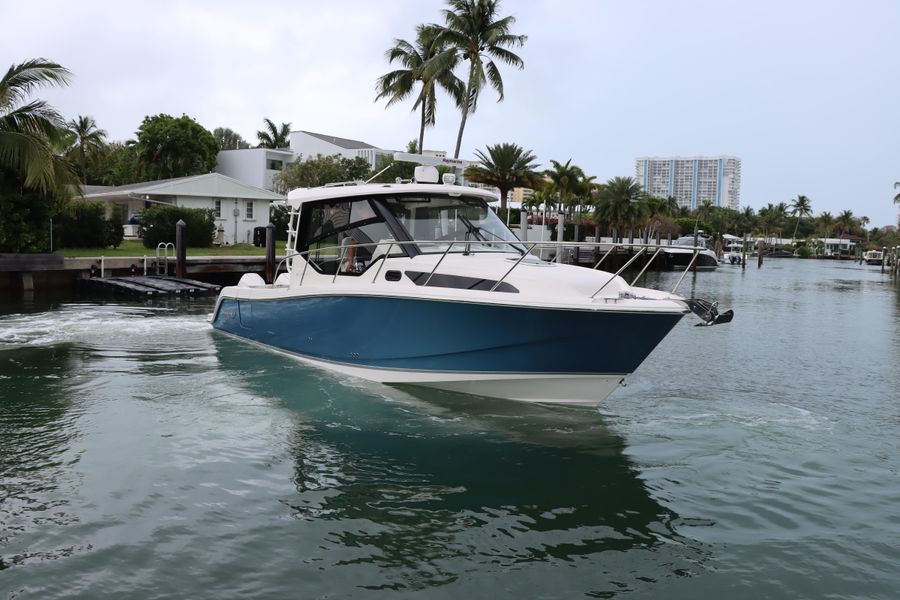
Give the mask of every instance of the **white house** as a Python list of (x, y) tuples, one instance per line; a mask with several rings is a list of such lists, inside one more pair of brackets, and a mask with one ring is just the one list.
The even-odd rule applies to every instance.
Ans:
[(90, 186), (84, 195), (84, 199), (105, 201), (109, 215), (114, 206), (121, 206), (132, 221), (146, 208), (154, 204), (167, 204), (189, 208), (210, 209), (215, 210), (215, 220), (218, 232), (216, 242), (220, 244), (252, 243), (254, 227), (265, 227), (269, 222), (269, 212), (272, 201), (284, 200), (283, 196), (218, 173), (207, 174), (155, 181), (138, 183), (115, 187)]
[(328, 156), (337, 155), (351, 159), (361, 156), (367, 160), (371, 168), (375, 167), (379, 155), (393, 153), (390, 151), (381, 149), (365, 142), (301, 130), (290, 132), (289, 147), (275, 150), (262, 148), (256, 148), (220, 151), (217, 156), (216, 172), (241, 181), (250, 185), (273, 191), (273, 177), (286, 165), (300, 158), (307, 160), (319, 155)]
[(243, 182), (249, 185), (267, 190), (274, 190), (273, 177), (285, 167), (296, 159), (296, 154), (289, 149), (251, 148), (221, 151), (217, 154), (217, 165), (215, 170), (220, 173)]
[(392, 151), (383, 150), (365, 142), (323, 134), (300, 130), (290, 132), (290, 149), (296, 154), (301, 156), (305, 159), (313, 158), (320, 154), (324, 156), (337, 155), (352, 159), (358, 157), (364, 157), (369, 163), (371, 168), (375, 167), (379, 154), (392, 154)]

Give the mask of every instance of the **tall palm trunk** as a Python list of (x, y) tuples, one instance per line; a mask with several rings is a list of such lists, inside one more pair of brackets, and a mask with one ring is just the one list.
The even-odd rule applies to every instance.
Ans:
[(802, 215), (798, 215), (798, 217), (797, 221), (795, 225), (795, 229), (792, 237), (792, 241), (796, 240), (796, 236), (799, 225), (800, 220)]
[(422, 111), (421, 118), (419, 139), (418, 146), (418, 154), (423, 155), (424, 134), (426, 123), (426, 111), (425, 100), (422, 103)]
[(461, 147), (461, 143), (465, 126), (466, 124), (471, 98), (471, 90), (473, 78), (474, 64), (470, 62), (470, 72), (466, 88), (462, 111), (462, 116), (455, 149), (454, 158), (458, 159)]

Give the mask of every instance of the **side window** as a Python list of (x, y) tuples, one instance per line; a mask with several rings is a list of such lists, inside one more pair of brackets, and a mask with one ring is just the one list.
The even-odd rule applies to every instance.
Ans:
[(253, 201), (247, 201), (246, 203), (245, 218), (246, 219), (253, 219)]
[(214, 202), (214, 214), (215, 218), (221, 218), (222, 216), (222, 203), (220, 199), (216, 199)]
[[(385, 255), (393, 238), (387, 226), (367, 199), (351, 202), (346, 201), (316, 204), (303, 209), (299, 251), (309, 251), (310, 264), (319, 271), (327, 274), (358, 275), (365, 271), (372, 263)], [(396, 247), (391, 249), (391, 256), (402, 254), (402, 248)]]

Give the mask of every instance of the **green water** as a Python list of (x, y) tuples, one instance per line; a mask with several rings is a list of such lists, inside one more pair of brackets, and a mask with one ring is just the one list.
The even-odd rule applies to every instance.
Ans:
[[(708, 329), (686, 318), (621, 389), (597, 410), (540, 407), (434, 392), (403, 391), (325, 373), (213, 333), (204, 320), (213, 300), (147, 304), (102, 303), (76, 298), (7, 298), (0, 308), (0, 600), (32, 598), (576, 598), (897, 598), (900, 585), (900, 288), (871, 266), (773, 259), (760, 270), (726, 267), (685, 280), (679, 292), (714, 298), (736, 310), (734, 323)], [(650, 284), (670, 288), (676, 275), (656, 274)]]

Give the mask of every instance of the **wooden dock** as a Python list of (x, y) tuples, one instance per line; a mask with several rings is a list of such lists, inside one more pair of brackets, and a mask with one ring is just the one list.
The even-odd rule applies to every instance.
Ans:
[(96, 277), (82, 279), (78, 280), (81, 286), (91, 290), (115, 294), (135, 296), (150, 296), (197, 295), (218, 294), (220, 286), (190, 279), (169, 277), (149, 276), (128, 276), (126, 277), (110, 277), (106, 278)]

